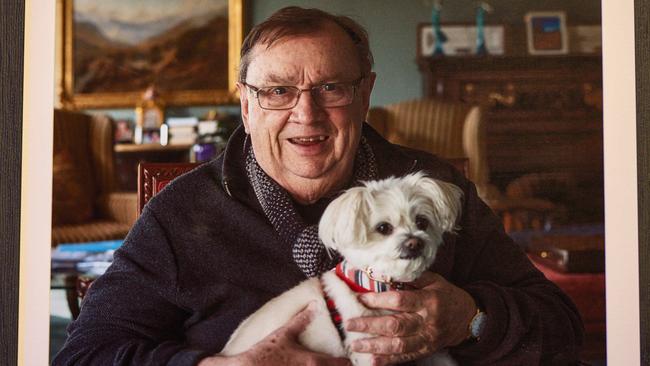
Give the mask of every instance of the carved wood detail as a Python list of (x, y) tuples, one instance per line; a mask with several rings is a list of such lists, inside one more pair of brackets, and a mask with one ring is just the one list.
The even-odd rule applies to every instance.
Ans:
[(555, 172), (567, 172), (572, 174), (580, 181), (586, 207), (591, 207), (602, 214), (603, 170), (602, 139), (602, 63), (600, 55), (565, 55), (540, 57), (526, 56), (440, 57), (419, 59), (418, 63), (423, 79), (423, 96), (458, 100), (482, 106), (486, 130), (487, 154), (491, 183), (502, 190), (519, 177), (534, 173)]
[(138, 214), (140, 214), (145, 205), (150, 199), (161, 191), (166, 185), (179, 176), (197, 167), (200, 163), (140, 163), (138, 167)]

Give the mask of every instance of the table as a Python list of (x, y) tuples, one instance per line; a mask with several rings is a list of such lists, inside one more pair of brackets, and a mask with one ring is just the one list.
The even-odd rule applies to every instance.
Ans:
[[(551, 281), (560, 287), (574, 302), (581, 316), (585, 329), (585, 341), (581, 354), (582, 360), (604, 360), (606, 356), (606, 309), (605, 286), (605, 271), (587, 273), (563, 272), (558, 269), (565, 267), (551, 266), (549, 262), (545, 262), (534, 253), (529, 253), (529, 257), (535, 266)], [(545, 242), (556, 241), (559, 247), (565, 248), (573, 243), (582, 249), (587, 238), (592, 238), (596, 241), (595, 246), (602, 244), (602, 235), (581, 235), (577, 233), (573, 235), (551, 235), (538, 239)], [(589, 269), (593, 270), (598, 266), (593, 266)], [(593, 260), (600, 260), (597, 256)]]
[(76, 319), (80, 311), (79, 299), (77, 295), (76, 289), (78, 276), (78, 272), (74, 271), (59, 271), (51, 273), (50, 290), (65, 290), (67, 304), (73, 319)]
[(121, 246), (123, 240), (110, 240), (106, 241), (79, 243), (66, 243), (60, 244), (52, 250), (51, 273), (51, 277), (50, 290), (65, 290), (67, 303), (73, 319), (76, 319), (80, 311), (80, 302), (92, 281), (104, 272), (106, 268), (112, 261), (113, 251)]

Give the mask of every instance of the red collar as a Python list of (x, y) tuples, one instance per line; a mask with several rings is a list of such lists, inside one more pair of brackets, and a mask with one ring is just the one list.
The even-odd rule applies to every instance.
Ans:
[[(390, 278), (383, 276), (375, 276), (370, 268), (364, 270), (353, 267), (343, 260), (332, 270), (350, 289), (357, 293), (380, 292), (403, 289), (409, 285), (404, 283), (391, 281)], [(342, 339), (344, 339), (345, 335), (342, 324), (342, 319), (333, 300), (326, 295), (324, 296), (333, 321)]]
[(333, 269), (338, 277), (347, 284), (349, 288), (358, 293), (377, 292), (384, 292), (392, 290), (401, 290), (409, 286), (404, 283), (391, 281), (391, 278), (383, 275), (378, 276), (374, 274), (371, 268), (359, 269), (352, 266), (344, 260), (341, 262)]

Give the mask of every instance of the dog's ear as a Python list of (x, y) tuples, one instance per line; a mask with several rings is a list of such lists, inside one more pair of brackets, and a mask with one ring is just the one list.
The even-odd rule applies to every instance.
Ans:
[(440, 224), (444, 231), (449, 232), (453, 231), (456, 227), (456, 221), (462, 210), (462, 199), (463, 193), (460, 188), (453, 184), (423, 176), (419, 180), (418, 185), (432, 200), (435, 210), (434, 214), (436, 215)]
[(360, 244), (366, 242), (367, 228), (367, 221), (369, 210), (369, 204), (370, 194), (367, 187), (355, 187), (348, 190), (329, 204), (319, 222), (319, 237), (327, 247), (337, 250), (341, 247), (349, 243), (355, 243)]

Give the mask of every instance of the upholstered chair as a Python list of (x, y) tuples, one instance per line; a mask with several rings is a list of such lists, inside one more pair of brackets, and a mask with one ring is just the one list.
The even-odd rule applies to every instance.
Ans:
[(104, 116), (92, 116), (84, 113), (55, 109), (54, 114), (53, 186), (52, 229), (52, 247), (62, 243), (89, 242), (124, 238), (137, 216), (137, 195), (133, 193), (117, 192), (113, 150), (114, 128), (111, 120)]
[(489, 172), (486, 153), (485, 131), (481, 117), (481, 109), (477, 106), (456, 102), (437, 99), (418, 99), (395, 103), (381, 107), (374, 107), (370, 109), (367, 119), (369, 124), (390, 141), (394, 143), (430, 152), (446, 159), (465, 158), (469, 159), (469, 179), (475, 183), (480, 196), (485, 199), (496, 194), (497, 190), (489, 185)]

